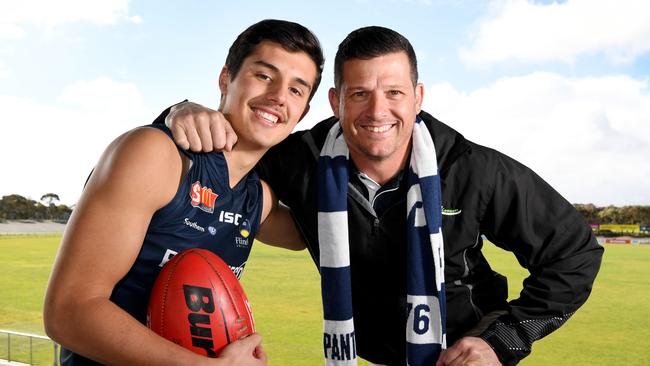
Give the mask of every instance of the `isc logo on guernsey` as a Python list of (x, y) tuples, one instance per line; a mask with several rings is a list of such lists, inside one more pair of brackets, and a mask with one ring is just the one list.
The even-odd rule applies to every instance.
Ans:
[(238, 213), (234, 213), (225, 211), (221, 211), (219, 217), (219, 221), (221, 222), (233, 224), (237, 226), (238, 224), (239, 226), (239, 221), (242, 217), (242, 215)]
[(219, 194), (214, 193), (210, 188), (201, 186), (200, 182), (198, 181), (193, 183), (190, 190), (191, 205), (209, 213), (214, 213), (215, 202)]

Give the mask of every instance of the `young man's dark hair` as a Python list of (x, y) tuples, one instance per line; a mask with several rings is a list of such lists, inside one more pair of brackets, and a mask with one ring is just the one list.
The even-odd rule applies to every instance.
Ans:
[(313, 33), (305, 27), (297, 23), (288, 21), (272, 19), (266, 19), (254, 24), (249, 27), (238, 36), (230, 48), (225, 64), (228, 68), (231, 81), (236, 77), (245, 58), (254, 51), (257, 45), (264, 41), (270, 41), (279, 44), (286, 50), (292, 52), (305, 52), (313, 60), (317, 67), (317, 76), (309, 98), (311, 100), (320, 83), (324, 62), (324, 58), (320, 43)]
[(368, 26), (356, 30), (350, 33), (340, 44), (335, 57), (335, 88), (340, 91), (343, 75), (343, 66), (346, 61), (353, 59), (358, 59), (367, 60), (391, 53), (405, 52), (409, 59), (411, 77), (414, 87), (417, 83), (418, 78), (417, 61), (416, 56), (413, 48), (409, 41), (399, 33), (387, 28), (378, 26)]

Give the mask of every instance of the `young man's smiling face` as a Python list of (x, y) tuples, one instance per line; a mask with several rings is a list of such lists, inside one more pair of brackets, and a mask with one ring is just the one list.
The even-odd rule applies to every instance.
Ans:
[(289, 52), (280, 45), (269, 41), (263, 41), (244, 60), (235, 78), (231, 80), (227, 67), (223, 68), (219, 81), (222, 97), (220, 110), (231, 123), (238, 137), (238, 146), (253, 149), (266, 149), (284, 140), (309, 109), (308, 101), (317, 76), (317, 66), (306, 52)]
[(423, 94), (422, 84), (413, 85), (409, 60), (405, 52), (390, 53), (367, 60), (353, 59), (346, 61), (343, 66), (342, 81), (339, 91), (332, 89), (329, 94), (330, 102), (333, 112), (340, 120), (351, 155), (355, 163), (359, 164), (390, 160), (401, 161), (407, 155), (416, 114), (420, 111)]

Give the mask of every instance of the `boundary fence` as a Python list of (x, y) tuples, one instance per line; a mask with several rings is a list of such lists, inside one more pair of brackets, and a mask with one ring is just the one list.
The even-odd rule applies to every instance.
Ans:
[[(0, 365), (4, 361), (11, 363), (21, 363), (30, 365), (41, 364), (59, 365), (59, 347), (57, 343), (45, 336), (0, 329), (0, 343), (4, 343), (0, 347)], [(44, 364), (42, 357), (35, 358), (35, 349), (38, 353), (39, 357), (48, 347), (52, 347), (51, 352), (52, 357), (50, 361)], [(44, 356), (47, 360), (50, 357)], [(46, 345), (50, 342), (51, 346)]]

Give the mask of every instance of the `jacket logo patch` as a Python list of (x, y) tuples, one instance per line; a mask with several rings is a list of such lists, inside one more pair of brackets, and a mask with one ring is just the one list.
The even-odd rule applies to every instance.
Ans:
[(214, 213), (215, 202), (219, 194), (214, 193), (211, 188), (205, 187), (202, 186), (199, 181), (198, 181), (191, 185), (190, 193), (191, 201), (191, 205), (204, 211), (210, 213)]
[(462, 211), (461, 209), (447, 208), (446, 209), (443, 205), (442, 210), (442, 215), (450, 216), (459, 215)]

